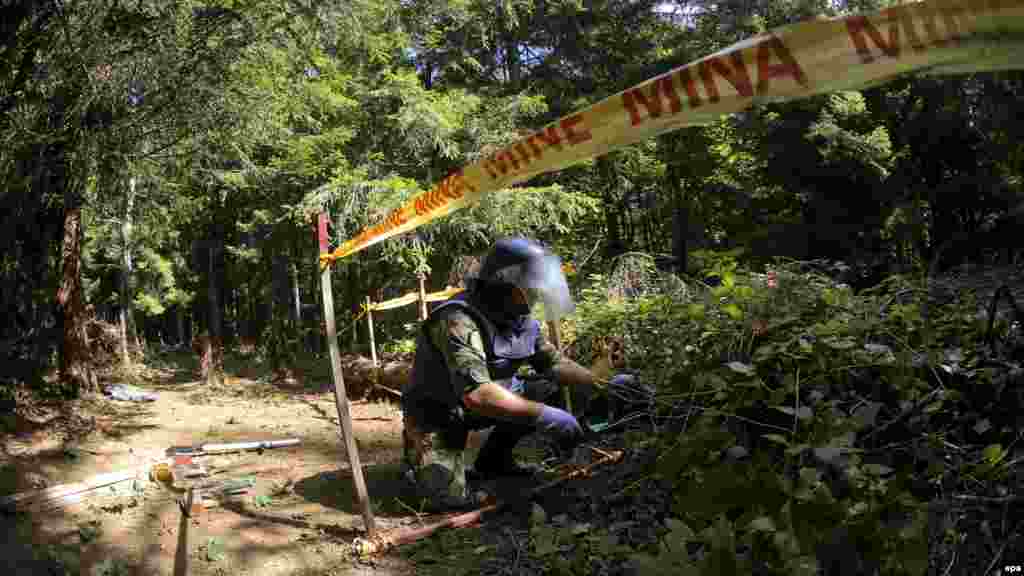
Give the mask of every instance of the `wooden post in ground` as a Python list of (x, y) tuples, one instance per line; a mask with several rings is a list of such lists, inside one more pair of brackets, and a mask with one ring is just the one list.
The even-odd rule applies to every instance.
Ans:
[[(557, 350), (562, 351), (560, 339), (560, 328), (559, 323), (556, 319), (555, 321), (548, 321), (549, 337), (552, 344)], [(567, 385), (562, 387), (564, 401), (568, 412), (572, 413), (572, 396), (571, 391)]]
[(420, 298), (419, 303), (420, 309), (419, 313), (420, 321), (426, 320), (428, 313), (426, 298), (425, 279), (425, 274), (421, 272), (419, 275), (419, 296)]
[[(327, 265), (321, 273), (321, 284), (329, 352), (334, 383), (334, 393), (341, 430), (353, 478), (355, 493), (363, 515), (368, 537), (373, 538), (376, 534), (375, 522), (354, 435), (341, 365), (339, 345), (337, 340), (331, 279), (331, 266)], [(327, 213), (320, 213), (318, 225), (318, 234), (320, 253), (327, 253), (329, 249), (327, 233)]]
[(174, 576), (188, 576), (189, 572), (188, 534), (189, 518), (192, 512), (194, 501), (194, 488), (189, 488), (185, 497), (181, 501), (181, 516), (179, 524), (177, 549), (175, 553), (174, 572)]
[(373, 364), (375, 368), (379, 366), (376, 350), (373, 324), (372, 303), (370, 296), (366, 296), (367, 321), (370, 345), (371, 357)]

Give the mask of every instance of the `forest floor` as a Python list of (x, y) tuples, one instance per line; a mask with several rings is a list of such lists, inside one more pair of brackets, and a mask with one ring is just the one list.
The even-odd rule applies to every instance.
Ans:
[[(663, 560), (642, 553), (658, 549), (658, 537), (671, 528), (671, 487), (641, 472), (654, 451), (645, 448), (650, 435), (605, 435), (602, 448), (627, 448), (626, 462), (543, 493), (540, 514), (534, 505), (512, 507), (479, 526), (445, 531), (366, 562), (350, 555), (352, 540), (365, 534), (363, 520), (354, 502), (351, 473), (340, 437), (328, 361), (316, 359), (299, 371), (302, 382), (273, 384), (267, 369), (252, 356), (234, 350), (225, 357), (226, 383), (213, 388), (196, 380), (197, 359), (187, 351), (150, 352), (131, 375), (107, 378), (156, 392), (159, 399), (150, 403), (117, 402), (98, 395), (56, 404), (19, 403), (17, 418), (0, 423), (0, 495), (82, 480), (99, 474), (133, 468), (164, 455), (167, 447), (299, 437), (300, 446), (201, 458), (217, 478), (253, 477), (256, 483), (249, 493), (190, 518), (187, 545), (179, 545), (181, 513), (176, 500), (182, 495), (156, 482), (124, 482), (57, 509), (0, 518), (0, 554), (12, 574), (172, 575), (179, 549), (189, 554), (189, 574), (204, 576), (235, 574), (274, 576), (342, 574), (508, 575), (515, 574), (662, 574)], [(378, 527), (382, 531), (425, 523), (399, 477), (402, 418), (397, 404), (356, 400), (350, 404), (355, 435)], [(944, 559), (931, 573), (986, 573), (983, 567), (999, 560), (1018, 562), (1016, 531), (1005, 506), (1002, 511), (986, 511), (984, 526), (1002, 526), (995, 536), (964, 527), (962, 545), (930, 557)], [(983, 271), (936, 283), (938, 294), (964, 288), (974, 290), (982, 313), (997, 285), (1009, 285), (1019, 301), (1024, 300), (1024, 276), (1019, 272)], [(23, 558), (27, 552), (63, 560), (66, 571), (37, 572)], [(542, 444), (526, 440), (517, 450), (521, 459), (545, 462)], [(478, 450), (484, 435), (471, 435), (470, 452)], [(506, 487), (519, 494), (534, 485), (518, 483)]]
[[(117, 402), (102, 396), (51, 406), (35, 406), (32, 418), (21, 417), (16, 431), (3, 437), (0, 458), (0, 493), (18, 492), (82, 480), (100, 474), (134, 468), (163, 455), (168, 447), (212, 443), (301, 438), (300, 446), (201, 458), (215, 478), (253, 477), (256, 485), (246, 495), (193, 516), (188, 529), (189, 574), (246, 574), (262, 576), (304, 574), (402, 574), (440, 571), (451, 574), (463, 557), (420, 556), (421, 568), (409, 554), (393, 553), (368, 564), (355, 561), (347, 552), (353, 539), (364, 534), (364, 525), (353, 495), (351, 474), (340, 438), (333, 393), (327, 381), (307, 382), (298, 389), (286, 389), (257, 378), (241, 378), (229, 370), (225, 385), (212, 389), (195, 380), (194, 359), (181, 352), (147, 362), (128, 383), (158, 393), (158, 400), (148, 403)], [(135, 485), (130, 481), (95, 491), (85, 498), (52, 511), (34, 511), (7, 523), (7, 542), (32, 540), (36, 551), (49, 550), (52, 555), (80, 554), (81, 574), (172, 574), (179, 545), (180, 495), (165, 485), (147, 480)], [(399, 407), (389, 402), (351, 402), (352, 423), (379, 531), (423, 521), (403, 496), (403, 484), (399, 477), (402, 419)], [(477, 451), (482, 439), (474, 432), (470, 448)]]

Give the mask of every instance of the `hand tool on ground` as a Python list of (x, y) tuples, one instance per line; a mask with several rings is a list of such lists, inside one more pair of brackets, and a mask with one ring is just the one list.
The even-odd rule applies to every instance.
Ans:
[(280, 440), (271, 440), (229, 443), (209, 443), (193, 446), (173, 446), (167, 450), (168, 456), (203, 456), (213, 454), (220, 454), (243, 451), (255, 451), (292, 446), (299, 445), (302, 440), (295, 438)]

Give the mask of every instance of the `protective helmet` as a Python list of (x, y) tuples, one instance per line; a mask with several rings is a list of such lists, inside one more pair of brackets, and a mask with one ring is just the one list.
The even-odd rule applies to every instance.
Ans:
[(470, 291), (479, 294), (486, 292), (503, 293), (515, 288), (523, 289), (530, 302), (543, 301), (546, 320), (556, 320), (572, 312), (574, 307), (559, 258), (535, 241), (520, 237), (512, 237), (498, 240), (482, 261), (479, 270), (468, 284)]

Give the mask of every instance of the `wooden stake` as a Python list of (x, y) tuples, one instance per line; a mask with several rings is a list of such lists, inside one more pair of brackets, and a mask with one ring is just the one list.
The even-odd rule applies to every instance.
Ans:
[(189, 488), (186, 498), (181, 501), (181, 516), (179, 527), (177, 549), (175, 554), (174, 571), (174, 576), (186, 576), (189, 572), (188, 534), (189, 520), (192, 511), (194, 500), (194, 488)]
[(372, 302), (368, 295), (366, 299), (368, 331), (369, 335), (371, 357), (374, 367), (378, 367), (379, 364), (376, 352), (374, 330), (373, 328)]
[(425, 274), (421, 273), (419, 275), (419, 294), (420, 298), (419, 302), (420, 306), (420, 321), (425, 321), (428, 315), (426, 297), (425, 278)]
[[(372, 538), (376, 533), (374, 518), (353, 432), (348, 400), (346, 395), (336, 331), (331, 279), (331, 266), (327, 265), (321, 273), (321, 284), (329, 352), (334, 383), (334, 395), (342, 434), (346, 447), (349, 463), (352, 473), (355, 492), (362, 512), (368, 536)], [(320, 213), (318, 225), (320, 253), (328, 253), (327, 226), (327, 213)], [(373, 347), (372, 324), (371, 325), (371, 348)]]
[[(551, 343), (560, 352), (562, 351), (560, 339), (560, 327), (558, 321), (547, 321)], [(572, 396), (570, 388), (567, 386), (563, 386), (562, 389), (567, 412), (573, 413), (572, 406)]]

